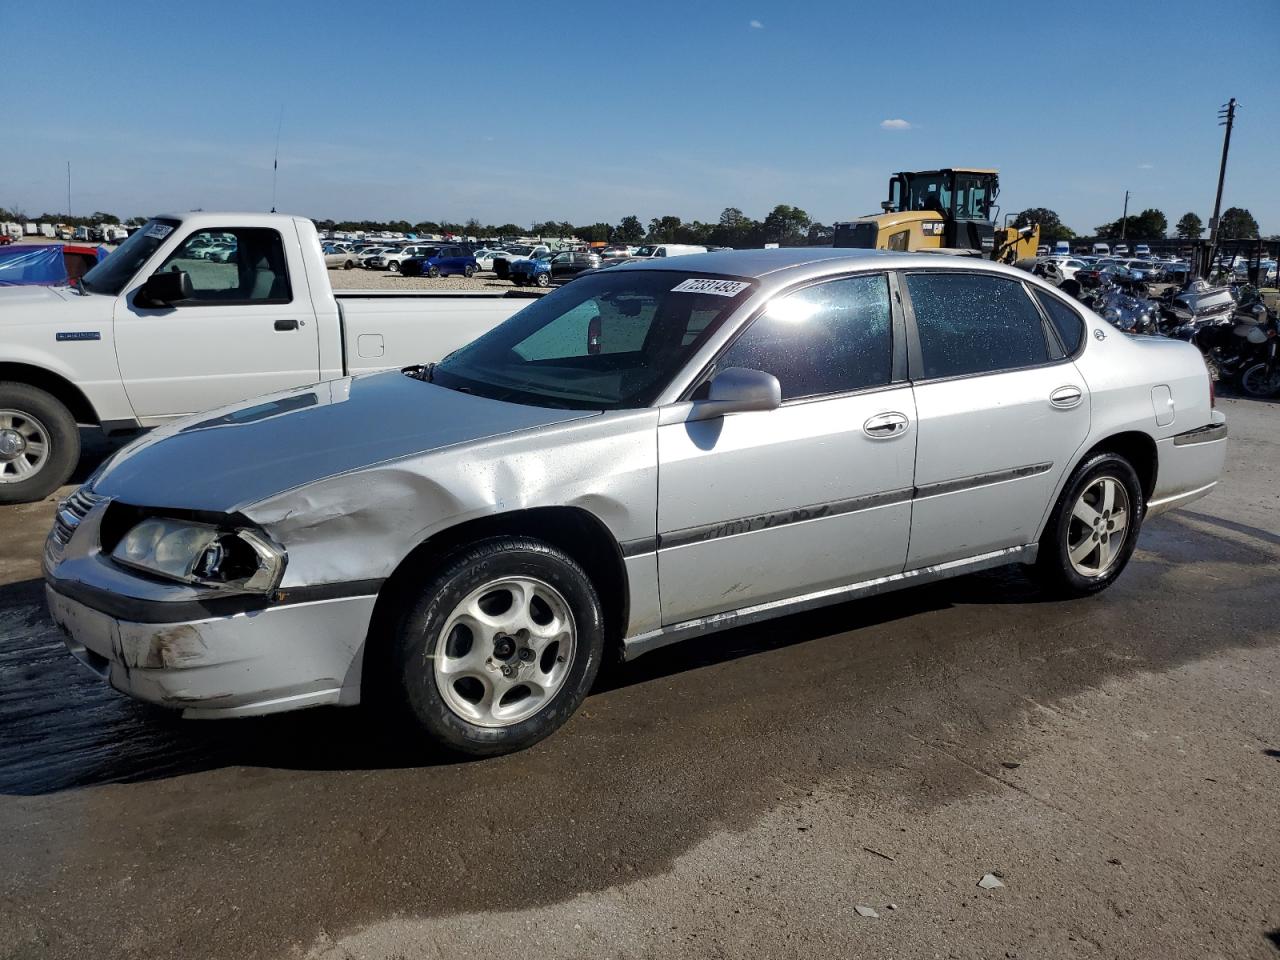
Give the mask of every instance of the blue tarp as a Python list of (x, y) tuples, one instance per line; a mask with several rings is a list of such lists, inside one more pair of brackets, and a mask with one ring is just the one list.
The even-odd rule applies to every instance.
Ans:
[[(61, 244), (43, 245), (16, 244), (0, 247), (0, 286), (17, 285), (47, 285), (67, 282), (68, 276)], [(96, 251), (99, 262), (107, 256), (108, 251), (100, 246)]]

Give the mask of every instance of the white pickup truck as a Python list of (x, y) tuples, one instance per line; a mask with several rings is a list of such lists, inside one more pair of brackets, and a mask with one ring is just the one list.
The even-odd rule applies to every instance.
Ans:
[(23, 286), (0, 288), (0, 504), (44, 498), (69, 478), (79, 459), (79, 425), (97, 427), (109, 434), (140, 429), (265, 393), (364, 372), (437, 360), (527, 306), (531, 295), (522, 291), (474, 292), (333, 292), (314, 225), (306, 218), (277, 214), (196, 213), (154, 218), (81, 279), (63, 287)]

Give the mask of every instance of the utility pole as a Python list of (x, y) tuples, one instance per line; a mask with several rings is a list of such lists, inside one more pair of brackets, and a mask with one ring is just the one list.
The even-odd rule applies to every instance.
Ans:
[(1232, 98), (1219, 111), (1219, 124), (1225, 128), (1218, 183), (1213, 214), (1210, 223), (1209, 252), (1209, 262), (1205, 267), (1206, 272), (1210, 271), (1217, 255), (1216, 249), (1223, 188), (1230, 142), (1237, 105), (1236, 99)]
[(68, 221), (72, 215), (71, 192), (71, 164), (69, 160), (67, 162), (67, 213)]
[(1125, 195), (1120, 238), (1121, 240), (1125, 239), (1127, 223), (1127, 208), (1130, 195), (1130, 191), (1126, 190)]

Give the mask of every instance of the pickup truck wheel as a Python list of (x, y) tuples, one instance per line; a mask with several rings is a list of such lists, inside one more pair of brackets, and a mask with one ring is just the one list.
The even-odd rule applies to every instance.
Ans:
[(548, 287), (550, 284), (550, 276), (546, 273), (539, 273), (534, 279), (534, 283), (539, 287)]
[(1117, 454), (1105, 452), (1088, 459), (1078, 467), (1065, 487), (1039, 545), (1037, 568), (1041, 580), (1052, 593), (1065, 597), (1079, 597), (1102, 591), (1116, 579), (1127, 564), (1134, 550), (1145, 509), (1144, 493), (1136, 473), (1129, 462)]
[(432, 279), (436, 279), (440, 277), (440, 272), (437, 266), (430, 266), (426, 272), (426, 276)]
[(525, 537), (497, 537), (477, 542), (447, 555), (401, 616), (395, 634), (395, 665), (403, 699), (411, 716), (432, 740), (453, 752), (476, 756), (491, 756), (523, 749), (550, 735), (565, 722), (583, 701), (598, 673), (604, 648), (604, 624), (598, 596), (590, 578), (576, 561), (552, 545)]
[(80, 449), (79, 435), (75, 420), (66, 406), (47, 392), (25, 384), (0, 383), (0, 503), (18, 503), (39, 500), (53, 492), (69, 478), (79, 459)]

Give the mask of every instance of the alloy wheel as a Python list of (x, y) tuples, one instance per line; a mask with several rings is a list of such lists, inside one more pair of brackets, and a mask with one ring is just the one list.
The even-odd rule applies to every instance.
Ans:
[(548, 583), (529, 577), (509, 577), (487, 583), (468, 594), (451, 612), (436, 642), (434, 661), (435, 681), (444, 701), (455, 714), (470, 723), (485, 727), (506, 727), (530, 718), (550, 702), (564, 685), (574, 659), (578, 634), (572, 613), (562, 594)]
[(0, 483), (14, 483), (27, 480), (40, 471), (48, 460), (50, 448), (49, 432), (42, 422), (30, 414), (15, 409), (0, 409)]
[(1084, 489), (1073, 508), (1067, 534), (1067, 554), (1073, 569), (1081, 576), (1091, 578), (1101, 577), (1109, 571), (1119, 557), (1131, 519), (1131, 512), (1128, 492), (1119, 480), (1109, 475), (1097, 478)]

